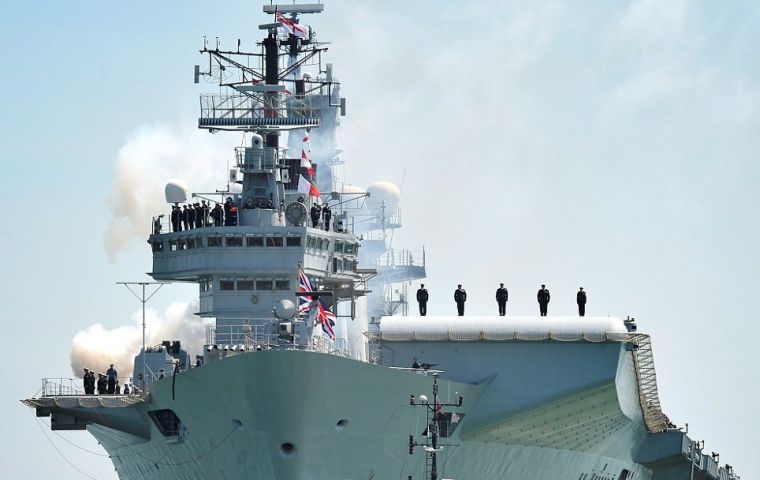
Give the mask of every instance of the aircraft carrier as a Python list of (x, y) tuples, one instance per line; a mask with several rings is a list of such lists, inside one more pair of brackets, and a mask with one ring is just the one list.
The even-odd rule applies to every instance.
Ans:
[(179, 180), (166, 184), (166, 211), (157, 213), (147, 240), (154, 256), (150, 274), (156, 282), (191, 282), (199, 285), (198, 315), (211, 321), (201, 355), (193, 358), (177, 339), (143, 347), (134, 360), (133, 382), (137, 390), (127, 395), (87, 394), (53, 380), (44, 380), (41, 396), (23, 401), (56, 430), (87, 430), (107, 451), (120, 479), (275, 480), (471, 479), (484, 480), (627, 480), (738, 479), (739, 475), (667, 419), (659, 402), (650, 337), (638, 331), (635, 319), (607, 317), (433, 317), (409, 315), (409, 283), (426, 276), (425, 252), (393, 248), (392, 231), (402, 227), (398, 187), (382, 181), (363, 189), (345, 184), (338, 173), (344, 160), (336, 134), (348, 108), (334, 66), (327, 61), (327, 46), (306, 22), (317, 22), (324, 4), (265, 4), (261, 40), (250, 51), (204, 40), (203, 63), (195, 67), (195, 83), (212, 83), (217, 93), (201, 95), (198, 128), (243, 139), (243, 146), (230, 151), (233, 163), (225, 189), (193, 193)]

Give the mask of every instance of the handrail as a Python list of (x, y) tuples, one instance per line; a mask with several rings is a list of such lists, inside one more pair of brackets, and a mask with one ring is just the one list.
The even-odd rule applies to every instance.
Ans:
[(266, 325), (257, 325), (241, 324), (243, 325), (206, 326), (206, 339), (205, 348), (211, 351), (222, 351), (225, 355), (278, 349), (311, 351), (347, 357), (349, 353), (346, 347), (347, 339), (340, 337), (334, 341), (330, 341), (321, 335), (315, 334), (308, 340), (297, 334), (283, 335), (269, 331)]
[(645, 334), (633, 334), (634, 340), (634, 348), (632, 352), (637, 379), (637, 383), (639, 392), (639, 401), (643, 417), (648, 430), (654, 433), (663, 431), (667, 429), (669, 423), (667, 418), (662, 411), (658, 393), (654, 363), (650, 336)]

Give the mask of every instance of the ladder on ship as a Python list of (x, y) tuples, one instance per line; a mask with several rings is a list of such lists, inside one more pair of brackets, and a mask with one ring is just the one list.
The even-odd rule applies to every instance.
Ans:
[(668, 425), (667, 420), (662, 412), (657, 387), (656, 374), (652, 350), (651, 340), (649, 335), (641, 334), (635, 334), (632, 339), (634, 347), (632, 352), (638, 383), (640, 405), (645, 423), (650, 432), (660, 432), (666, 429)]

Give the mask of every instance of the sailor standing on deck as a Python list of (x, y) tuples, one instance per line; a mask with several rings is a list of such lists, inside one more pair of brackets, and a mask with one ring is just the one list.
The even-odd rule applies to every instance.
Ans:
[(110, 368), (106, 371), (107, 379), (107, 394), (114, 394), (115, 390), (115, 386), (117, 381), (118, 375), (117, 371), (115, 369), (113, 364), (110, 364)]
[(508, 300), (508, 291), (506, 287), (504, 287), (504, 283), (500, 283), (500, 287), (496, 291), (496, 300), (498, 304), (499, 313), (500, 317), (505, 315), (506, 308), (506, 304)]
[(424, 284), (420, 284), (420, 288), (417, 291), (416, 298), (418, 302), (419, 306), (419, 311), (421, 316), (426, 316), (427, 308), (427, 304), (429, 297), (428, 292)]
[(218, 202), (217, 202), (212, 210), (211, 209), (210, 215), (213, 221), (213, 226), (218, 227), (222, 226), (224, 214), (222, 209)]
[(203, 227), (204, 220), (203, 219), (203, 209), (199, 203), (195, 203), (194, 205), (195, 217), (195, 228), (199, 228)]
[(182, 213), (178, 205), (175, 204), (172, 208), (171, 216), (172, 232), (182, 231), (181, 230)]
[(312, 226), (313, 228), (317, 228), (321, 214), (322, 209), (321, 208), (318, 204), (314, 203), (311, 208), (310, 212), (310, 216), (312, 221)]
[(329, 204), (326, 203), (323, 208), (322, 211), (323, 218), (325, 231), (329, 231), (330, 229), (330, 224), (332, 213)]
[(98, 374), (97, 387), (97, 393), (100, 394), (105, 394), (107, 391), (107, 382), (105, 377), (106, 376), (101, 373)]
[(585, 316), (585, 306), (587, 302), (587, 298), (586, 293), (583, 289), (583, 287), (580, 287), (577, 293), (576, 297), (578, 308), (579, 316)]
[(189, 224), (189, 219), (190, 219), (187, 205), (183, 205), (183, 209), (181, 212), (181, 217), (182, 223), (184, 227), (184, 230), (188, 230), (190, 229)]
[(546, 286), (542, 284), (540, 289), (537, 294), (537, 298), (540, 308), (540, 316), (547, 316), (547, 308), (550, 301), (550, 294), (549, 290), (545, 288)]
[(464, 309), (467, 296), (466, 290), (465, 290), (460, 283), (454, 293), (454, 299), (457, 305), (458, 316), (464, 316)]

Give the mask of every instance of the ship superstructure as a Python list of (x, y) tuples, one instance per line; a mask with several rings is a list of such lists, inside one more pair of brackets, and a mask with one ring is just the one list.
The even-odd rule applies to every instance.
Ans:
[[(425, 253), (393, 249), (392, 232), (401, 226), (397, 187), (383, 181), (361, 190), (342, 182), (334, 168), (343, 162), (336, 132), (347, 107), (332, 65), (323, 61), (327, 48), (300, 19), (323, 10), (323, 4), (265, 5), (272, 21), (259, 26), (265, 37), (252, 52), (204, 43), (201, 52), (209, 62), (195, 68), (195, 81), (208, 80), (219, 86), (219, 93), (201, 95), (199, 128), (213, 132), (232, 131), (244, 137), (244, 146), (236, 148), (228, 185), (219, 191), (190, 193), (181, 182), (169, 182), (164, 193), (171, 213), (155, 216), (148, 242), (153, 253), (152, 279), (163, 282), (189, 282), (199, 284), (199, 315), (210, 322), (202, 352), (193, 362), (179, 341), (144, 347), (135, 360), (136, 395), (87, 395), (44, 381), (42, 396), (23, 401), (41, 416), (50, 416), (53, 430), (87, 430), (106, 449), (121, 479), (377, 479), (394, 478), (627, 480), (739, 479), (666, 418), (660, 407), (650, 341), (633, 320), (610, 317), (417, 317), (408, 315), (408, 282), (425, 277)], [(425, 446), (427, 454), (415, 455), (413, 446)], [(422, 394), (434, 390), (433, 405)]]

